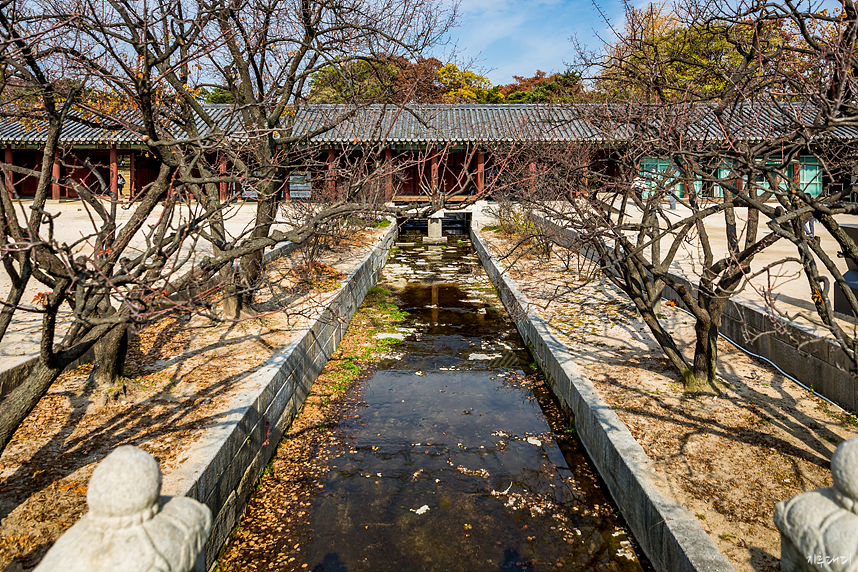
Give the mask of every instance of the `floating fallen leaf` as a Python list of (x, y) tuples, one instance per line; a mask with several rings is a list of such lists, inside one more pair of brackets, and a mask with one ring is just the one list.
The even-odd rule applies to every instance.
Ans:
[(428, 505), (424, 505), (417, 509), (411, 509), (410, 508), (411, 512), (415, 512), (416, 514), (420, 515), (424, 514), (430, 510), (429, 506)]

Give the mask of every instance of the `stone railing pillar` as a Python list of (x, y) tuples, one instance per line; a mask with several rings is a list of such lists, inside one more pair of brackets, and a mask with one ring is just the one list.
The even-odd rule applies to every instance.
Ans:
[(137, 572), (161, 571), (178, 572), (205, 572), (204, 546), (211, 528), (212, 518), (210, 509), (197, 501), (183, 497), (161, 497), (161, 471), (155, 459), (146, 452), (131, 446), (121, 446), (108, 455), (95, 469), (89, 483), (87, 494), (88, 512), (55, 543), (35, 570), (39, 572), (106, 572), (110, 571)]
[(831, 465), (833, 487), (802, 493), (785, 502), (777, 503), (773, 520), (781, 532), (781, 571), (786, 572), (844, 572), (858, 570), (858, 436), (841, 444), (832, 456)]

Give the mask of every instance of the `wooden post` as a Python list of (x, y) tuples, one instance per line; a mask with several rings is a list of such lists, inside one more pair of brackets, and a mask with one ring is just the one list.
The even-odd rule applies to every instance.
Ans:
[[(224, 180), (218, 183), (219, 197), (220, 201), (226, 201), (228, 198), (227, 188), (227, 184)], [(218, 171), (221, 176), (225, 175), (227, 171), (226, 157), (222, 154), (219, 159), (218, 166)]]
[(477, 154), (477, 188), (478, 192), (484, 191), (485, 187), (485, 156), (484, 151), (480, 150)]
[(437, 154), (434, 154), (431, 159), (431, 193), (433, 197), (437, 195), (439, 191), (438, 187), (439, 163), (439, 159)]
[(60, 186), (59, 181), (61, 170), (59, 150), (56, 150), (52, 167), (52, 176), (53, 180), (52, 185), (52, 199), (59, 201), (61, 197), (60, 192)]
[[(6, 189), (10, 196), (10, 197), (14, 197), (15, 193), (14, 188), (13, 173), (9, 170), (5, 170), (5, 185)], [(13, 154), (11, 146), (7, 145), (5, 148), (4, 162), (9, 165), (13, 165)]]
[(127, 181), (129, 193), (128, 193), (131, 198), (136, 194), (137, 187), (136, 180), (136, 152), (132, 152), (130, 156), (129, 169), (129, 181)]
[(803, 192), (804, 190), (801, 186), (801, 167), (802, 163), (799, 157), (799, 160), (792, 163), (793, 173), (793, 182), (796, 188), (801, 190)]
[(336, 150), (331, 147), (328, 151), (327, 161), (328, 165), (327, 182), (327, 187), (330, 192), (335, 193), (337, 188), (337, 183), (334, 170), (335, 168), (336, 154)]
[(387, 163), (387, 167), (391, 170), (387, 177), (387, 186), (385, 200), (387, 201), (391, 200), (394, 195), (394, 178), (392, 160), (392, 149), (388, 147), (385, 151), (385, 162)]
[(118, 154), (116, 145), (112, 145), (110, 149), (109, 159), (110, 165), (109, 174), (110, 180), (109, 185), (111, 194), (115, 197), (118, 196)]
[(536, 188), (536, 173), (537, 169), (535, 163), (531, 162), (529, 165), (529, 175), (530, 181), (529, 186), (532, 192)]

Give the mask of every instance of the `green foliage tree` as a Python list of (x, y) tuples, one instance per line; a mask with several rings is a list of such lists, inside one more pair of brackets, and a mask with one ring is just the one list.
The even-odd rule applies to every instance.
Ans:
[[(608, 55), (596, 83), (598, 90), (615, 99), (643, 98), (652, 101), (670, 102), (693, 99), (697, 101), (718, 100), (730, 89), (734, 74), (740, 73), (745, 84), (754, 83), (754, 89), (780, 89), (783, 83), (775, 84), (774, 79), (778, 74), (769, 74), (767, 65), (755, 65), (756, 73), (750, 74), (743, 68), (747, 52), (756, 51), (760, 63), (773, 62), (799, 70), (800, 66), (793, 51), (786, 49), (792, 36), (780, 23), (737, 19), (730, 21), (716, 18), (700, 19), (681, 17), (664, 5), (651, 5), (645, 9), (630, 7), (626, 14), (625, 32), (621, 40), (608, 47)], [(739, 86), (746, 91), (749, 85)]]
[(400, 70), (396, 65), (374, 61), (358, 60), (352, 62), (330, 65), (315, 73), (311, 80), (311, 89), (307, 99), (308, 103), (325, 103), (334, 104), (353, 103), (360, 104), (396, 101), (397, 78)]
[(562, 73), (548, 75), (539, 69), (533, 77), (514, 76), (515, 82), (501, 87), (500, 92), (506, 96), (507, 103), (570, 103), (582, 100), (583, 90), (580, 73), (570, 69)]
[(485, 104), (503, 103), (505, 98), (499, 86), (493, 86), (486, 77), (470, 70), (462, 70), (453, 63), (443, 64), (435, 58), (418, 59), (415, 63), (403, 57), (391, 57), (383, 61), (357, 61), (325, 67), (316, 73), (311, 80), (311, 89), (307, 99), (307, 103), (353, 103), (358, 104), (381, 103), (454, 103), (469, 102)]
[(234, 103), (235, 101), (233, 94), (226, 90), (220, 88), (216, 88), (208, 93), (205, 98), (206, 103), (213, 104), (225, 104)]

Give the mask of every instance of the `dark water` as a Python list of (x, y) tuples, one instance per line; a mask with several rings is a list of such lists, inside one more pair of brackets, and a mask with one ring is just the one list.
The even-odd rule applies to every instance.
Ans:
[(372, 379), (359, 388), (367, 403), (354, 420), (348, 452), (330, 461), (332, 469), (310, 512), (314, 539), (303, 549), (311, 570), (330, 572), (382, 571), (642, 570), (637, 556), (562, 415), (545, 387), (530, 367), (531, 358), (483, 274), (468, 242), (454, 236), (446, 248), (418, 245), (394, 251), (380, 284), (396, 293), (400, 307), (409, 312), (409, 319), (397, 333), (406, 335)]

